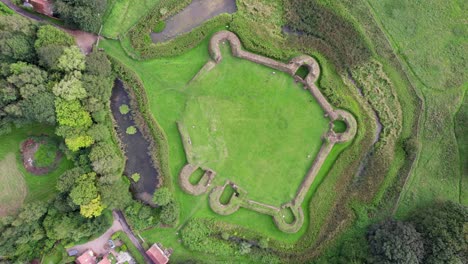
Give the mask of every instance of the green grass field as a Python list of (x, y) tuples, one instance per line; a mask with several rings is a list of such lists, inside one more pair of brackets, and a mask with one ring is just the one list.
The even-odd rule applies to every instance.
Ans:
[[(272, 151), (272, 145), (262, 146), (256, 143), (266, 142), (261, 138), (250, 138), (246, 132), (236, 131), (240, 135), (244, 134), (236, 144), (244, 144), (237, 151), (246, 151), (248, 140), (259, 146), (252, 147), (256, 151), (266, 151), (262, 154), (248, 156), (260, 162), (251, 165), (257, 170), (264, 168), (266, 159), (263, 155), (269, 155), (277, 167), (283, 170), (297, 169), (298, 174), (279, 174), (265, 175), (265, 177), (280, 177), (279, 181), (284, 184), (291, 179), (295, 181), (287, 190), (280, 190), (284, 198), (294, 192), (313, 160), (306, 157), (320, 144), (320, 133), (324, 130), (322, 113), (312, 96), (294, 84), (288, 76), (277, 73), (273, 75), (271, 69), (235, 59), (226, 54), (224, 62), (201, 79), (200, 85), (195, 83), (187, 86), (188, 82), (208, 60), (208, 44), (206, 40), (196, 48), (178, 57), (143, 61), (135, 61), (126, 56), (118, 42), (106, 40), (101, 42), (100, 47), (136, 72), (143, 81), (149, 101), (149, 108), (164, 130), (169, 140), (170, 166), (177, 197), (182, 207), (180, 227), (193, 217), (210, 217), (255, 230), (260, 233), (291, 244), (296, 241), (305, 233), (310, 219), (307, 212), (303, 228), (295, 234), (287, 234), (279, 231), (270, 217), (243, 208), (231, 216), (220, 216), (210, 210), (207, 196), (195, 197), (184, 193), (178, 186), (177, 175), (186, 161), (181, 139), (175, 122), (185, 119), (195, 121), (187, 112), (187, 103), (196, 105), (197, 100), (187, 100), (201, 96), (206, 99), (216, 91), (219, 98), (213, 99), (218, 107), (227, 107), (226, 111), (234, 110), (239, 107), (239, 98), (245, 97), (243, 103), (255, 102), (259, 105), (252, 105), (258, 115), (263, 114), (260, 110), (266, 111), (267, 104), (272, 104), (268, 118), (280, 117), (280, 114), (288, 116), (287, 127), (276, 118), (272, 125), (262, 121), (262, 125), (254, 129), (256, 134), (279, 125), (285, 128), (280, 135), (263, 135), (277, 142), (284, 131), (294, 131), (299, 138), (286, 139), (289, 144), (302, 144), (307, 146), (296, 146), (297, 150), (281, 145), (286, 155), (275, 156), (279, 153)], [(313, 193), (339, 154), (347, 145), (337, 145), (332, 152), (303, 204), (303, 209), (308, 212), (308, 203)], [(246, 95), (241, 96), (241, 92), (252, 91), (255, 87), (246, 85), (251, 81), (260, 82), (274, 78), (277, 89), (267, 86), (256, 87), (255, 96), (249, 99)], [(286, 163), (281, 163), (280, 158), (290, 159), (287, 155), (292, 155), (302, 161), (294, 163), (301, 168), (284, 168)], [(244, 180), (250, 189), (255, 187), (255, 181), (246, 181), (251, 174), (239, 176), (220, 175), (218, 179), (222, 181), (222, 177)], [(241, 72), (240, 76), (227, 75), (223, 74), (231, 64), (238, 64), (236, 70)], [(269, 193), (262, 195), (262, 201), (283, 202)], [(156, 237), (161, 232), (170, 232), (156, 229), (144, 232), (143, 236)], [(239, 117), (244, 113), (225, 113), (220, 116), (218, 111), (216, 118)], [(204, 116), (199, 112), (201, 118), (194, 124), (196, 129), (200, 122), (207, 122), (212, 119)], [(231, 127), (235, 125), (232, 120), (220, 120), (220, 125)], [(232, 87), (223, 84), (222, 79), (212, 78), (210, 75), (226, 78), (226, 84), (240, 83)], [(249, 71), (255, 71), (260, 77), (250, 77)], [(280, 109), (281, 102), (293, 109)], [(251, 127), (253, 122), (244, 122), (243, 127)], [(172, 243), (178, 239), (167, 239), (170, 247)], [(270, 96), (266, 99), (261, 98), (262, 93)], [(270, 190), (274, 190), (274, 184), (269, 183)], [(235, 168), (247, 172), (249, 168)], [(238, 157), (239, 162), (249, 162)], [(236, 143), (232, 138), (229, 146)], [(309, 136), (314, 132), (319, 136)], [(299, 131), (306, 128), (311, 131)], [(287, 96), (292, 98), (281, 98), (281, 96)], [(243, 69), (247, 64), (249, 69)], [(321, 129), (316, 128), (320, 123)], [(227, 164), (223, 168), (229, 168)], [(206, 82), (206, 86), (201, 84)]]
[(416, 207), (426, 204), (436, 199), (448, 199), (463, 203), (468, 204), (462, 182), (464, 175), (460, 168), (461, 159), (458, 152), (457, 141), (454, 131), (454, 116), (461, 104), (463, 96), (468, 87), (467, 81), (466, 50), (466, 29), (463, 25), (464, 21), (463, 1), (457, 0), (448, 5), (443, 1), (433, 1), (420, 5), (410, 1), (369, 1), (370, 10), (380, 24), (396, 52), (402, 57), (412, 82), (423, 94), (426, 107), (422, 125), (421, 143), (422, 147), (420, 157), (413, 174), (402, 192), (402, 197), (398, 214), (403, 216)]
[(20, 208), (27, 194), (27, 186), (22, 174), (18, 169), (16, 162), (16, 158), (14, 153), (9, 153), (0, 160), (0, 180), (2, 183), (0, 186), (0, 204), (2, 205), (0, 209), (0, 217), (11, 213), (17, 212), (15, 211)]
[(224, 45), (223, 49), (224, 60), (211, 71), (186, 87), (165, 92), (170, 98), (174, 92), (186, 98), (180, 103), (186, 107), (180, 115), (182, 123), (186, 126), (192, 141), (190, 162), (201, 166), (210, 168), (218, 173), (214, 184), (221, 185), (228, 179), (233, 181), (248, 192), (248, 198), (276, 206), (278, 206), (292, 199), (322, 144), (321, 136), (328, 130), (328, 123), (323, 111), (310, 93), (294, 82), (292, 77), (279, 71), (273, 74), (273, 70), (257, 64), (231, 56), (229, 45)]
[[(65, 158), (62, 159), (58, 167), (53, 171), (48, 174), (38, 176), (29, 173), (24, 169), (20, 152), (20, 143), (30, 136), (49, 135), (53, 135), (53, 128), (51, 127), (40, 125), (30, 125), (19, 128), (15, 128), (11, 133), (0, 137), (0, 170), (2, 174), (1, 177), (17, 178), (20, 174), (24, 180), (27, 187), (22, 191), (27, 193), (16, 195), (25, 195), (25, 202), (32, 201), (47, 200), (53, 197), (57, 192), (55, 188), (57, 178), (65, 171), (73, 167), (73, 163)], [(14, 197), (8, 192), (2, 192), (0, 193), (2, 204), (4, 204), (5, 199), (10, 199), (10, 202), (15, 202)], [(22, 192), (21, 189), (11, 191)], [(5, 175), (4, 173), (8, 172), (11, 174)]]
[(126, 32), (140, 19), (150, 12), (153, 8), (160, 0), (143, 0), (136, 3), (130, 0), (115, 0), (113, 1), (109, 1), (110, 6), (105, 17), (103, 26), (102, 35), (108, 37), (113, 38), (117, 38), (121, 34)]

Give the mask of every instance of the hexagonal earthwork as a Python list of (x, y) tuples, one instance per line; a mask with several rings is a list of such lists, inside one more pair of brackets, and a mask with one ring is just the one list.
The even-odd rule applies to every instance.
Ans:
[[(241, 43), (236, 35), (228, 31), (222, 31), (217, 33), (211, 38), (209, 48), (211, 58), (205, 65), (194, 77), (191, 82), (213, 69), (223, 59), (220, 48), (220, 43), (229, 42), (233, 56), (250, 61), (290, 74), (298, 82), (302, 83), (305, 89), (309, 90), (324, 111), (326, 117), (330, 118), (330, 128), (322, 137), (322, 145), (310, 168), (304, 177), (293, 199), (283, 204), (279, 207), (266, 204), (249, 199), (247, 191), (243, 189), (234, 182), (229, 180), (225, 181), (224, 185), (211, 187), (211, 183), (216, 174), (211, 168), (202, 167), (204, 172), (196, 184), (192, 183), (188, 180), (201, 165), (192, 164), (189, 156), (191, 152), (192, 143), (184, 124), (178, 123), (179, 131), (181, 135), (188, 162), (182, 169), (179, 175), (179, 182), (182, 189), (189, 194), (198, 195), (209, 192), (209, 203), (212, 210), (221, 215), (233, 214), (241, 207), (272, 216), (277, 227), (284, 232), (293, 233), (300, 229), (304, 221), (304, 214), (301, 206), (309, 189), (323, 164), (335, 144), (349, 141), (355, 136), (357, 128), (356, 120), (349, 112), (334, 108), (321, 93), (315, 83), (320, 73), (319, 65), (312, 57), (303, 55), (292, 59), (289, 63), (284, 63), (265, 57), (242, 50)], [(333, 130), (333, 121), (342, 120), (346, 125), (346, 130), (339, 134)], [(227, 187), (231, 191), (227, 201), (223, 201), (222, 196)], [(299, 74), (305, 68), (304, 74)]]

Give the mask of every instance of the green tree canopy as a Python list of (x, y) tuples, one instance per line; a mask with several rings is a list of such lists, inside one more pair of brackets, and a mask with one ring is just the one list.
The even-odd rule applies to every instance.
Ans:
[(94, 199), (98, 196), (97, 188), (95, 184), (96, 180), (96, 173), (92, 172), (90, 173), (84, 174), (77, 178), (75, 184), (70, 193), (70, 196), (75, 204), (80, 205), (85, 205), (90, 203)]
[(41, 26), (37, 32), (37, 38), (34, 44), (34, 46), (37, 50), (42, 47), (45, 47), (50, 45), (63, 46), (71, 46), (75, 44), (74, 39), (68, 34), (62, 30), (50, 25)]
[(166, 187), (162, 187), (158, 189), (157, 189), (154, 194), (153, 197), (153, 202), (158, 205), (161, 206), (165, 206), (174, 200), (174, 198), (172, 192)]
[(68, 101), (61, 99), (56, 99), (55, 102), (56, 111), (57, 119), (58, 123), (63, 126), (76, 127), (85, 129), (89, 128), (92, 124), (92, 120), (89, 113), (83, 108), (78, 100)]
[(413, 214), (410, 219), (417, 229), (423, 236), (427, 253), (424, 263), (434, 264), (451, 263), (466, 263), (468, 257), (466, 254), (468, 247), (468, 207), (454, 202), (449, 201), (447, 202), (439, 202), (434, 205), (422, 209)]
[(411, 223), (393, 220), (388, 220), (372, 226), (369, 230), (367, 236), (374, 263), (398, 263), (402, 264), (411, 263), (417, 264), (422, 262), (424, 255), (424, 248), (422, 236), (414, 227)]
[(66, 72), (81, 71), (85, 70), (85, 57), (81, 52), (78, 47), (74, 46), (72, 46), (64, 49), (63, 54), (59, 57), (57, 66), (59, 70)]
[(85, 98), (87, 95), (86, 91), (83, 87), (83, 85), (80, 79), (82, 73), (76, 72), (68, 74), (58, 83), (52, 89), (54, 94), (68, 101)]

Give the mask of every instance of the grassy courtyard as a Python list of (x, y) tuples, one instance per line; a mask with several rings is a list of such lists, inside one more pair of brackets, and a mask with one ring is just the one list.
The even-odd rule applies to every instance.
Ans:
[(158, 0), (146, 0), (140, 1), (139, 0), (137, 4), (130, 0), (114, 0), (109, 2), (110, 8), (108, 9), (102, 31), (102, 35), (112, 38), (117, 38), (121, 34), (126, 32), (142, 17), (152, 10), (155, 5), (160, 1)]
[(192, 142), (190, 163), (214, 169), (218, 174), (214, 181), (218, 185), (222, 185), (226, 179), (230, 179), (247, 191), (251, 199), (277, 206), (292, 199), (306, 172), (322, 144), (321, 136), (328, 130), (328, 123), (323, 111), (308, 91), (294, 83), (293, 79), (288, 75), (251, 62), (230, 56), (229, 45), (223, 45), (224, 59), (219, 65), (181, 91), (185, 96), (185, 106), (181, 120), (190, 135)]
[(55, 187), (57, 178), (66, 170), (73, 166), (72, 162), (63, 157), (57, 168), (48, 174), (42, 175), (34, 175), (27, 172), (23, 165), (20, 150), (20, 143), (30, 136), (47, 135), (53, 135), (53, 128), (47, 126), (37, 125), (29, 125), (20, 128), (16, 128), (10, 133), (0, 137), (0, 172), (3, 182), (8, 182), (8, 185), (3, 185), (1, 189), (0, 200), (3, 205), (9, 205), (19, 207), (23, 201), (27, 201), (47, 200), (53, 197), (56, 193)]
[[(188, 85), (187, 84), (209, 58), (208, 51), (208, 44), (206, 40), (196, 48), (180, 56), (168, 59), (157, 59), (139, 62), (127, 57), (117, 41), (101, 41), (100, 47), (136, 72), (143, 81), (149, 101), (149, 108), (164, 130), (168, 138), (170, 167), (176, 194), (181, 206), (181, 219), (179, 227), (194, 217), (213, 217), (227, 222), (256, 230), (260, 233), (287, 242), (297, 241), (305, 232), (310, 219), (308, 213), (302, 229), (294, 234), (286, 234), (277, 229), (271, 217), (248, 210), (242, 209), (230, 216), (219, 216), (209, 208), (206, 195), (195, 197), (184, 193), (178, 186), (177, 175), (186, 162), (186, 158), (176, 122), (181, 121), (185, 123), (192, 138), (195, 159), (198, 163), (210, 166), (218, 172), (214, 184), (221, 185), (227, 179), (231, 179), (247, 190), (253, 199), (278, 205), (289, 200), (295, 193), (321, 144), (320, 136), (327, 130), (327, 122), (321, 109), (310, 94), (294, 83), (290, 76), (276, 72), (271, 69), (232, 57), (225, 46), (224, 61), (210, 72)], [(311, 189), (315, 190), (321, 180), (345, 145), (338, 145), (334, 149)], [(308, 202), (314, 191), (310, 191), (303, 205), (303, 210), (308, 211)], [(148, 236), (158, 235), (159, 230), (150, 230)]]

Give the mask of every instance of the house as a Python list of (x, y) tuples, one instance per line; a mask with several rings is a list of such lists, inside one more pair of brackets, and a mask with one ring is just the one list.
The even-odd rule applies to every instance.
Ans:
[(32, 7), (36, 12), (52, 17), (53, 15), (53, 4), (51, 0), (26, 0), (24, 4), (24, 6), (32, 6)]
[(93, 251), (89, 249), (86, 251), (76, 259), (75, 263), (78, 264), (96, 264), (96, 257)]
[(161, 249), (160, 246), (155, 243), (155, 244), (152, 245), (146, 252), (149, 258), (156, 264), (164, 264), (168, 263), (170, 254), (169, 252), (166, 252)]
[(111, 257), (112, 259), (112, 255), (111, 254), (107, 254), (102, 260), (97, 263), (100, 264), (112, 264)]

